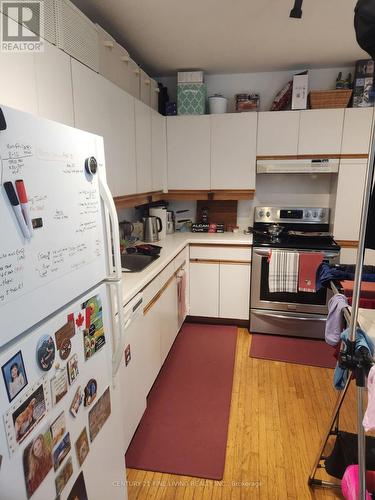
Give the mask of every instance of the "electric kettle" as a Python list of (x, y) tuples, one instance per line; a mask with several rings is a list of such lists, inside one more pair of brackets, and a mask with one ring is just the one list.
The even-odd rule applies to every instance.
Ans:
[(159, 217), (153, 216), (143, 217), (143, 241), (148, 243), (159, 241), (159, 234), (163, 228), (162, 221)]

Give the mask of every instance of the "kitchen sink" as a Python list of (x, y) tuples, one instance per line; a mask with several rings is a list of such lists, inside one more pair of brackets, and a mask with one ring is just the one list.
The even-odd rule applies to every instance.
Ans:
[(139, 272), (143, 270), (153, 262), (160, 257), (157, 255), (146, 255), (138, 253), (131, 254), (125, 254), (121, 255), (121, 263), (123, 272)]

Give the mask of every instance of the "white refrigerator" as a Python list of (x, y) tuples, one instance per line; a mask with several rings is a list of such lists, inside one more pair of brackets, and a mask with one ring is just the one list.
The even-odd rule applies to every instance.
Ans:
[(124, 427), (121, 415), (122, 395), (117, 371), (123, 356), (123, 308), (116, 305), (122, 303), (118, 224), (116, 210), (106, 183), (103, 141), (98, 136), (2, 106), (3, 119), (0, 126), (0, 330), (0, 500), (53, 500), (57, 498), (73, 500), (127, 500), (124, 449)]

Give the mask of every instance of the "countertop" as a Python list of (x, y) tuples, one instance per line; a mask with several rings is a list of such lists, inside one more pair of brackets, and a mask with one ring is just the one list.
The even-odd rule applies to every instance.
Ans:
[(243, 233), (234, 233), (230, 232), (222, 233), (196, 233), (184, 232), (178, 233), (166, 235), (166, 238), (156, 243), (162, 247), (159, 258), (141, 272), (131, 273), (123, 273), (122, 285), (123, 287), (123, 304), (127, 303), (140, 291), (156, 276), (190, 243), (228, 245), (252, 245), (252, 235), (246, 235)]

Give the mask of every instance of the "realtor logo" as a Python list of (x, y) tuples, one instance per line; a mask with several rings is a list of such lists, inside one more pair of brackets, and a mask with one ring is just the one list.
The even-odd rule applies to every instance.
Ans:
[(40, 52), (44, 50), (43, 38), (43, 28), (44, 24), (43, 11), (43, 0), (15, 0), (11, 1), (1, 1), (2, 20), (1, 33), (1, 52)]

